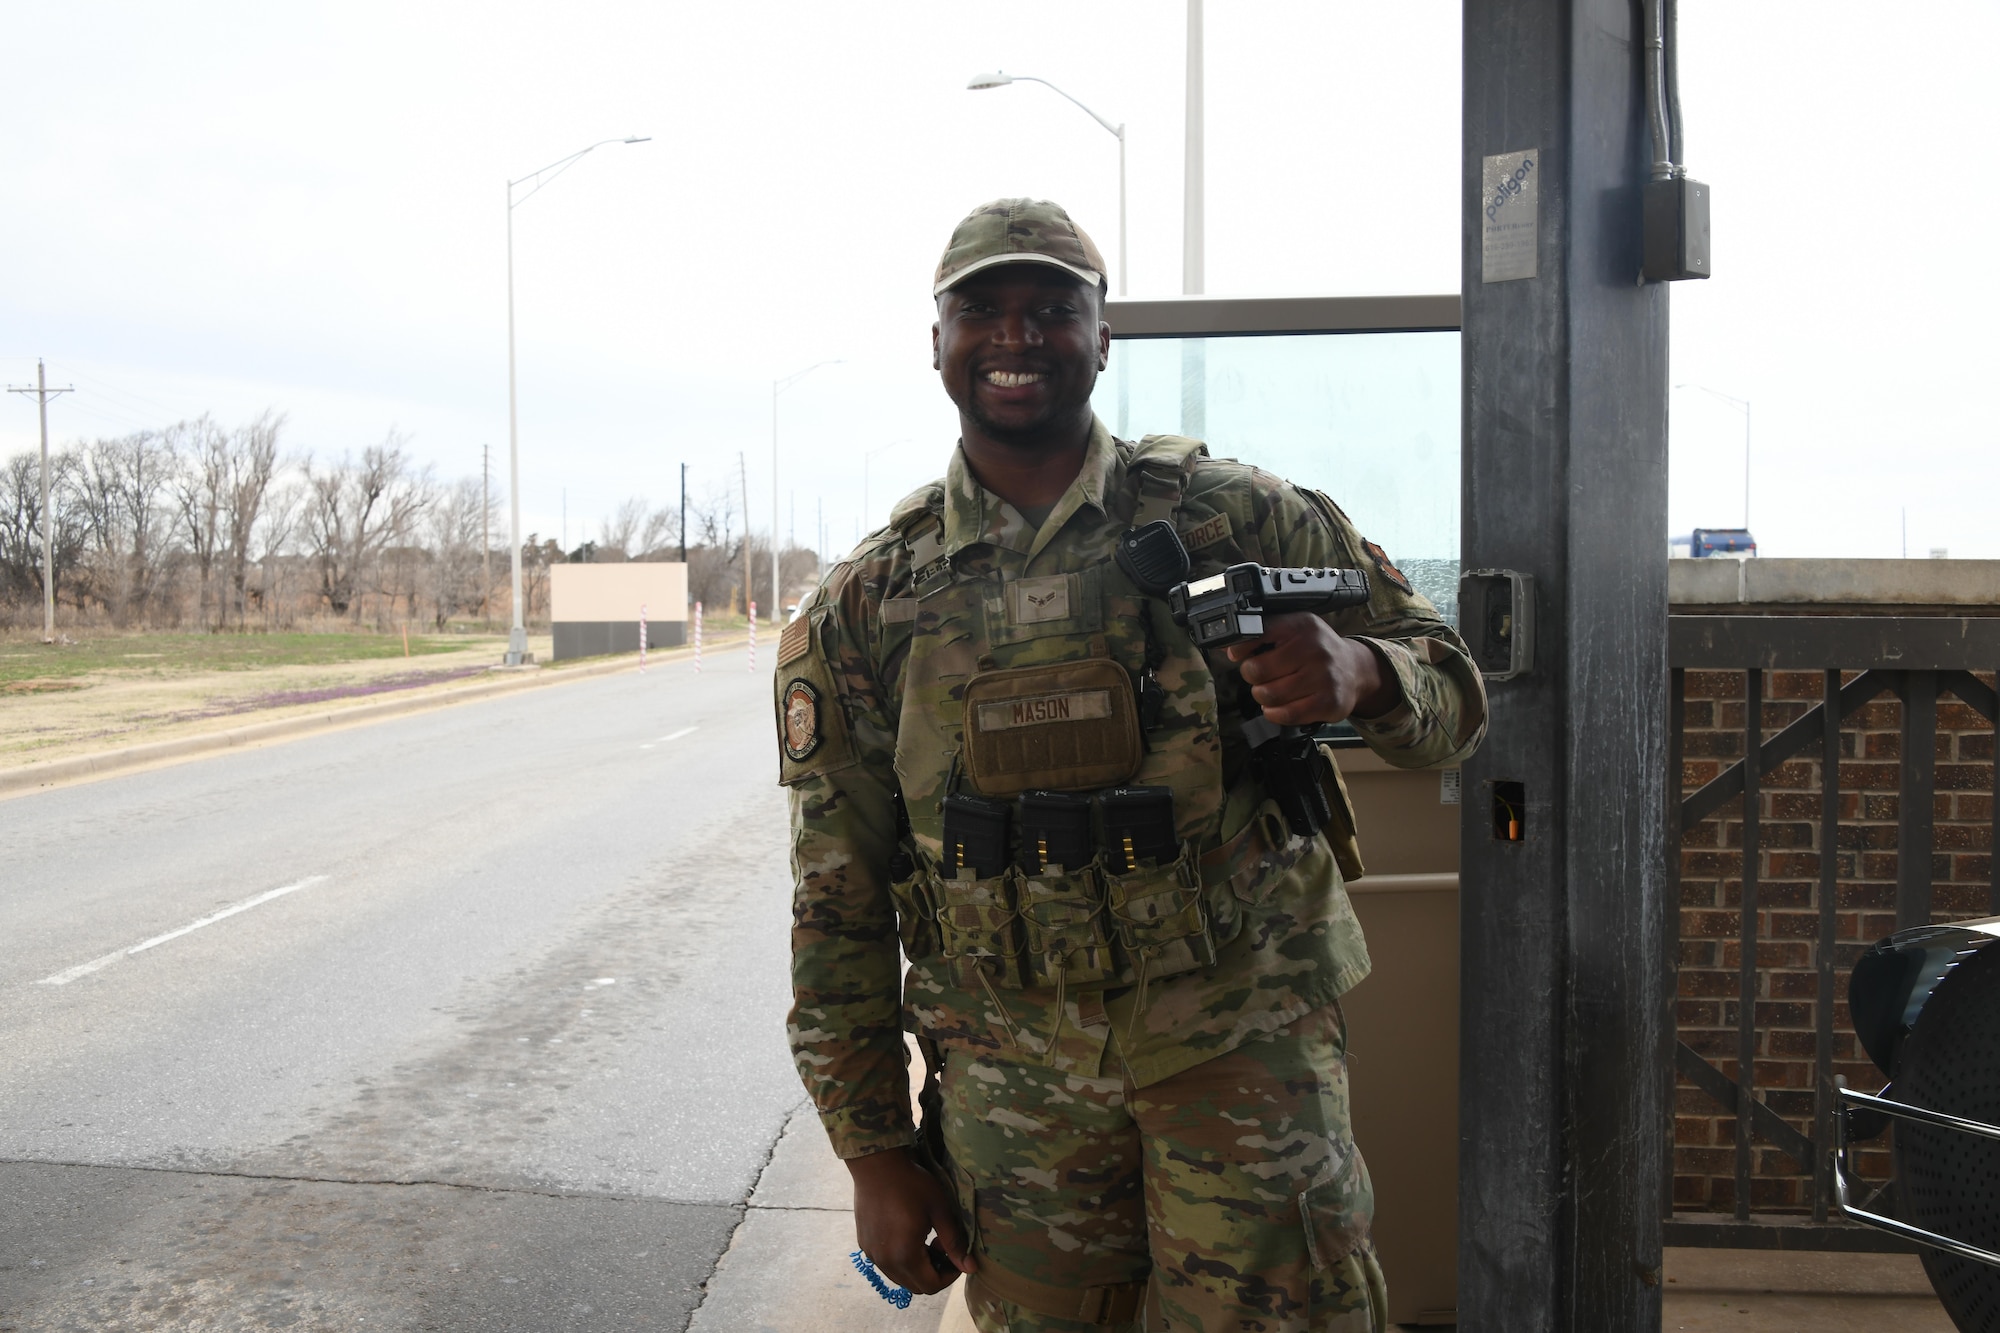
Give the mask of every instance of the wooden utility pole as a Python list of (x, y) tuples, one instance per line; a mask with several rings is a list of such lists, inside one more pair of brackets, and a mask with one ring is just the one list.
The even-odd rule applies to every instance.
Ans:
[(44, 643), (55, 643), (53, 617), (54, 587), (54, 572), (52, 552), (51, 476), (48, 440), (47, 403), (49, 398), (74, 391), (73, 386), (51, 389), (46, 384), (45, 364), (38, 358), (36, 386), (9, 387), (10, 392), (36, 394), (40, 423), (40, 490), (43, 598), (45, 613)]

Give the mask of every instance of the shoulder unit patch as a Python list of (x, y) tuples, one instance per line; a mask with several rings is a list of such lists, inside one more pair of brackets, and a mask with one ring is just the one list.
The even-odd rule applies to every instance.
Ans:
[(1363, 546), (1385, 577), (1402, 592), (1407, 594), (1412, 592), (1413, 588), (1407, 577), (1392, 564), (1381, 546), (1371, 541), (1363, 540)]
[(786, 688), (783, 700), (783, 743), (786, 754), (793, 762), (802, 762), (811, 756), (821, 742), (819, 691), (804, 679), (793, 679)]

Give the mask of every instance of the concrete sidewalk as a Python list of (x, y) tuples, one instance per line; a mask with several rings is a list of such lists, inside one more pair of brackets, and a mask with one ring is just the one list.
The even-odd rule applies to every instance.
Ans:
[(1954, 1326), (1931, 1289), (1917, 1256), (1905, 1255), (1670, 1249), (1665, 1254), (1664, 1333), (1830, 1333), (1953, 1333)]
[[(803, 1101), (790, 1117), (689, 1327), (689, 1333), (975, 1333), (958, 1283), (942, 1295), (915, 1298), (907, 1311), (897, 1311), (878, 1296), (850, 1266), (854, 1229), (848, 1172), (833, 1154), (811, 1104)], [(1955, 1333), (1914, 1255), (1707, 1250), (1675, 1248), (1665, 1253), (1662, 1333)], [(912, 1046), (912, 1104), (922, 1065)]]
[[(792, 1115), (689, 1329), (689, 1333), (974, 1333), (957, 1285), (944, 1295), (918, 1298), (900, 1313), (881, 1300), (853, 1270), (846, 1257), (855, 1244), (847, 1173), (831, 1152), (810, 1104)], [(1663, 1333), (1955, 1333), (1914, 1256), (1671, 1249), (1665, 1255)]]

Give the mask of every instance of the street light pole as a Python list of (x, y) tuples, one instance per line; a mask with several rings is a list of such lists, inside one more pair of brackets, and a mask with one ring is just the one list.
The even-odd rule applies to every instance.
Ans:
[(1743, 413), (1745, 420), (1744, 507), (1742, 526), (1747, 531), (1750, 525), (1751, 466), (1751, 404), (1749, 400), (1737, 398), (1700, 384), (1684, 383), (1673, 386), (1677, 389), (1691, 388), (1699, 390), (1739, 408)]
[[(827, 365), (840, 364), (840, 358), (819, 362), (789, 376), (774, 381), (772, 399), (773, 499), (771, 595), (770, 616), (774, 626), (780, 622), (782, 611), (780, 603), (779, 496), (779, 454), (778, 399), (781, 392), (817, 369)], [(749, 542), (747, 511), (746, 507), (746, 550)], [(748, 595), (748, 569), (746, 556), (746, 599)]]
[[(526, 660), (521, 544), (513, 252), (513, 210), (597, 147), (613, 143), (633, 144), (651, 141), (646, 135), (599, 141), (507, 184), (507, 285), (510, 506), (512, 622), (505, 660), (507, 666), (522, 666)], [(517, 200), (514, 196), (515, 187), (532, 181), (536, 184)]]
[[(1184, 168), (1183, 289), (1185, 296), (1205, 293), (1205, 130), (1203, 20), (1202, 0), (1187, 0)], [(1206, 342), (1198, 337), (1187, 337), (1181, 341), (1182, 379), (1182, 435), (1206, 438)]]
[(1187, 20), (1184, 167), (1184, 295), (1203, 294), (1205, 286), (1204, 186), (1204, 80), (1202, 0), (1187, 0)]
[(1073, 96), (1047, 80), (1034, 76), (1010, 75), (1000, 72), (977, 75), (967, 83), (968, 90), (985, 90), (1019, 82), (1035, 82), (1047, 87), (1077, 106), (1117, 139), (1119, 148), (1119, 177), (1118, 296), (1123, 297), (1128, 294), (1126, 156), (1126, 127), (1122, 122), (1115, 125)]

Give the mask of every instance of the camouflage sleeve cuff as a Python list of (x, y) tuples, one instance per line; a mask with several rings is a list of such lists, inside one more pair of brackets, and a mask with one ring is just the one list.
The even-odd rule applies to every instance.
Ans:
[(837, 1157), (847, 1160), (894, 1148), (915, 1146), (917, 1139), (907, 1108), (902, 1108), (900, 1116), (890, 1107), (878, 1105), (856, 1105), (821, 1112), (821, 1119)]
[(1375, 718), (1350, 717), (1350, 721), (1375, 752), (1398, 766), (1421, 767), (1440, 760), (1430, 752), (1438, 748), (1439, 734), (1441, 720), (1418, 705), (1436, 691), (1427, 678), (1435, 670), (1427, 656), (1405, 641), (1357, 636), (1354, 641), (1368, 644), (1395, 675), (1402, 701), (1387, 713)]

